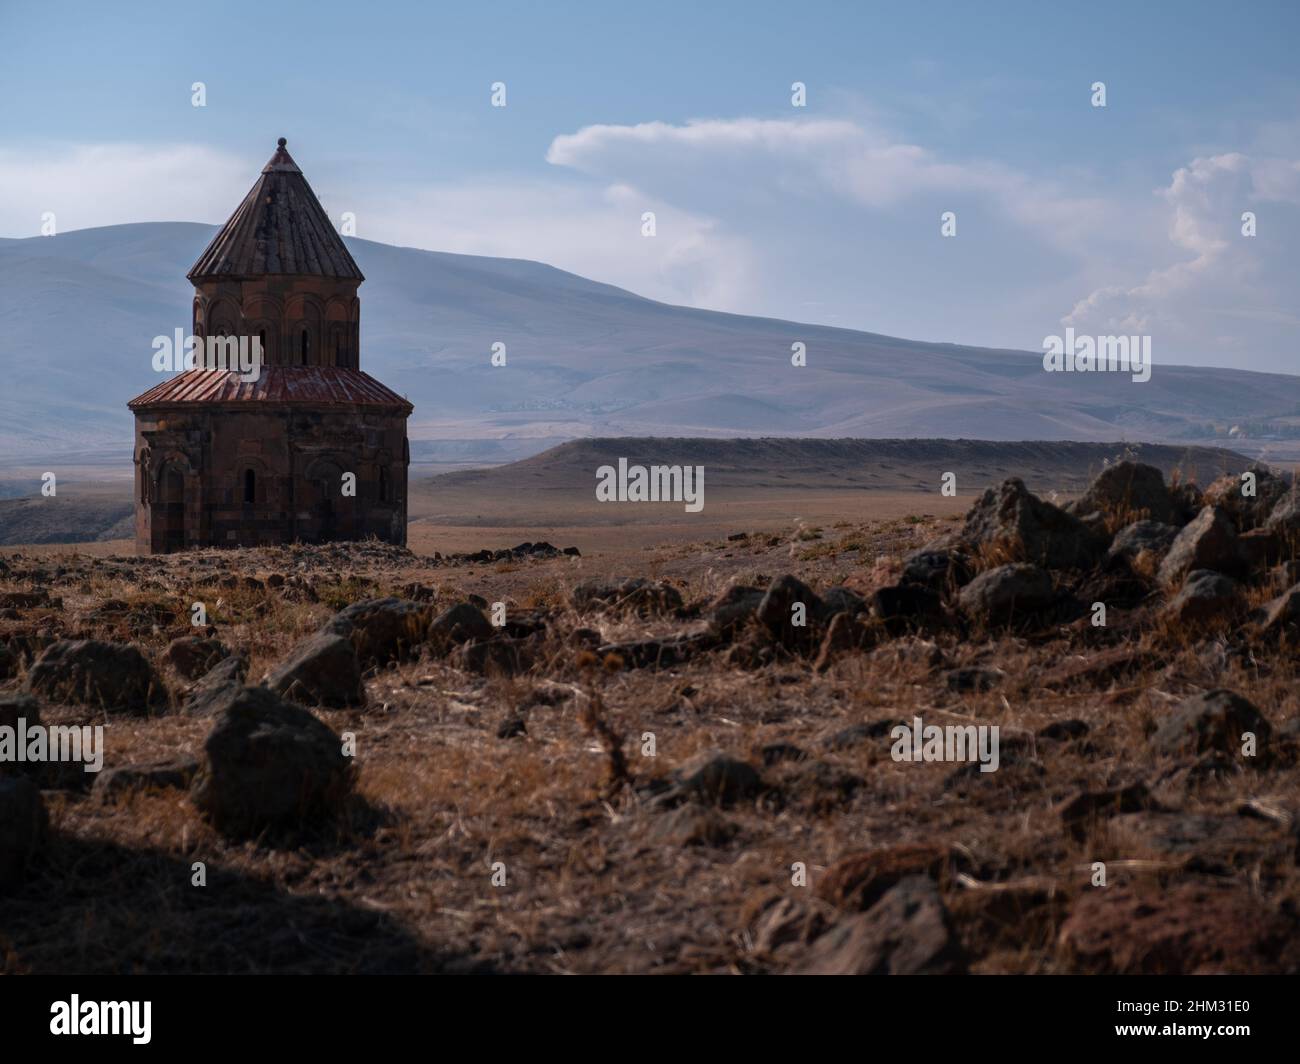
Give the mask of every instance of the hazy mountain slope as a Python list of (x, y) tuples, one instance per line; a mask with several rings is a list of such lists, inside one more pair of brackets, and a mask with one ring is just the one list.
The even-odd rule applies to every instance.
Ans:
[[(351, 239), (349, 246), (368, 279), (362, 288), (362, 366), (413, 401), (412, 437), (431, 440), (535, 438), (537, 451), (557, 439), (589, 435), (958, 437), (996, 439), (1184, 439), (1202, 433), (1205, 424), (1300, 414), (1300, 378), (1168, 365), (1177, 353), (1158, 351), (1152, 380), (1136, 385), (1123, 375), (1044, 374), (1039, 355), (910, 341), (853, 331), (668, 306), (534, 262), (428, 252)], [(149, 223), (70, 232), (56, 237), (0, 241), (0, 368), (8, 385), (0, 394), (0, 457), (100, 448), (117, 456), (131, 446), (127, 400), (158, 381), (150, 366), (152, 337), (189, 326), (190, 287), (182, 276), (210, 239), (213, 227), (182, 223)], [(792, 368), (789, 349), (796, 340), (807, 345), (808, 366)], [(507, 367), (489, 365), (492, 344), (507, 344)]]

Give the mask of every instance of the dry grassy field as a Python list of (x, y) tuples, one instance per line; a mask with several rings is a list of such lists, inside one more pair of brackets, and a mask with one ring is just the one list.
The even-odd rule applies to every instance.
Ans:
[[(104, 724), (106, 769), (202, 759), (214, 717), (185, 706), (193, 682), (173, 669), (168, 644), (191, 633), (190, 604), (205, 602), (210, 636), (247, 657), (252, 684), (351, 603), (388, 596), (417, 602), (428, 618), (460, 603), (505, 604), (507, 654), (477, 655), (429, 636), (364, 676), (364, 705), (311, 709), (334, 733), (355, 735), (354, 788), (332, 816), (290, 833), (223, 834), (176, 782), (157, 774), (140, 786), (43, 785), (50, 830), (0, 915), (0, 967), (9, 972), (748, 972), (839, 971), (1099, 972), (1296, 971), (1298, 726), (1294, 628), (1265, 624), (1258, 610), (1296, 581), (1293, 563), (1244, 575), (1236, 608), (1199, 628), (1175, 618), (1145, 559), (1121, 570), (1051, 571), (1056, 592), (1085, 606), (984, 626), (954, 607), (947, 587), (942, 612), (909, 618), (887, 607), (908, 554), (961, 525), (971, 501), (895, 493), (845, 509), (841, 492), (798, 505), (711, 507), (704, 528), (670, 516), (629, 527), (412, 525), (411, 552), (376, 544), (228, 551), (134, 560), (76, 547), (5, 552), (0, 592), (48, 591), (52, 598), (0, 611), (0, 635), (12, 655), (7, 697), (29, 683), (34, 659), (52, 638), (92, 638), (140, 646), (167, 690), (169, 706), (149, 717), (41, 697), (44, 722)], [(783, 574), (799, 578), (814, 597), (857, 596), (867, 606), (854, 621), (773, 632), (750, 611), (729, 629), (718, 608), (728, 588), (769, 589)], [(895, 761), (891, 729), (918, 716), (935, 725), (997, 725), (1001, 736), (1000, 768)], [(1257, 757), (1241, 757), (1233, 727), (1196, 721), (1190, 745), (1161, 727), (1198, 696), (1222, 687), (1239, 693), (1265, 718)], [(582, 553), (449, 558), (457, 551), (505, 548), (527, 538)], [(1098, 598), (1111, 603), (1106, 626), (1092, 625), (1086, 606)], [(192, 885), (194, 863), (205, 865), (206, 886)], [(975, 568), (1006, 560), (986, 548)], [(633, 576), (648, 585), (608, 589)]]

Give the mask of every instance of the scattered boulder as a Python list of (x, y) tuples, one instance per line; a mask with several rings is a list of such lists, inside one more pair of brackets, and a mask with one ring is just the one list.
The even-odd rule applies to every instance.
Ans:
[(1003, 670), (995, 668), (973, 667), (951, 669), (943, 674), (944, 683), (948, 690), (957, 693), (983, 693), (991, 690), (1005, 680), (1006, 674)]
[(1184, 585), (1166, 607), (1166, 614), (1179, 624), (1188, 625), (1204, 625), (1233, 617), (1244, 609), (1245, 603), (1240, 584), (1235, 580), (1218, 572), (1207, 570), (1197, 570), (1188, 574)]
[(890, 735), (893, 729), (904, 722), (892, 719), (858, 723), (837, 731), (828, 737), (825, 742), (827, 748), (834, 751), (840, 751), (850, 749), (872, 740), (878, 740)]
[(992, 568), (978, 576), (962, 589), (958, 597), (959, 606), (971, 620), (988, 626), (999, 625), (1028, 618), (1050, 604), (1054, 597), (1052, 579), (1046, 571), (1031, 564), (1013, 563)]
[(57, 702), (86, 704), (105, 710), (145, 715), (165, 709), (169, 703), (168, 692), (153, 667), (136, 646), (95, 640), (60, 640), (47, 647), (31, 668), (26, 683), (26, 690)]
[(107, 769), (99, 773), (92, 788), (92, 795), (102, 801), (117, 801), (134, 792), (146, 790), (176, 789), (185, 790), (190, 786), (199, 768), (197, 760), (189, 758), (166, 762), (123, 766)]
[(872, 595), (870, 610), (873, 617), (884, 623), (886, 629), (893, 633), (930, 626), (945, 620), (942, 600), (939, 591), (930, 586), (917, 583), (902, 582), (896, 585), (878, 588)]
[(1105, 551), (1105, 542), (1079, 519), (1030, 493), (1019, 478), (1009, 478), (997, 489), (988, 489), (969, 511), (961, 536), (966, 543), (1012, 561), (1029, 563), (1051, 569), (1089, 568)]
[(1288, 549), (1283, 539), (1275, 532), (1266, 528), (1253, 528), (1238, 536), (1238, 548), (1242, 563), (1248, 571), (1257, 571), (1269, 568), (1285, 560)]
[[(756, 615), (760, 623), (764, 625), (772, 635), (782, 641), (801, 641), (807, 639), (811, 628), (824, 617), (824, 606), (818, 595), (806, 584), (793, 575), (785, 574), (773, 580), (760, 603)], [(803, 606), (803, 627), (793, 624), (798, 604)]]
[(940, 591), (953, 587), (960, 587), (971, 580), (972, 573), (968, 559), (956, 548), (937, 548), (927, 545), (907, 555), (904, 560), (904, 564), (899, 584), (914, 584)]
[(1176, 521), (1178, 510), (1166, 487), (1162, 472), (1154, 466), (1125, 459), (1112, 465), (1099, 474), (1073, 508), (1074, 514), (1081, 518), (1098, 512), (1113, 523), (1147, 520), (1169, 525)]
[(435, 618), (429, 628), (429, 639), (444, 646), (493, 638), (497, 631), (477, 606), (467, 602), (461, 602), (449, 608)]
[(411, 656), (414, 648), (428, 637), (432, 610), (426, 605), (403, 599), (389, 597), (361, 601), (346, 607), (327, 623), (324, 632), (347, 637), (354, 646), (359, 660), (368, 667), (405, 659)]
[(1265, 467), (1254, 465), (1248, 472), (1254, 473), (1254, 495), (1246, 495), (1244, 474), (1226, 474), (1215, 480), (1204, 490), (1203, 503), (1221, 508), (1233, 521), (1238, 531), (1243, 532), (1264, 526), (1275, 507), (1288, 490), (1287, 482)]
[(835, 586), (828, 589), (820, 595), (823, 606), (823, 616), (832, 617), (837, 614), (844, 613), (853, 616), (866, 612), (868, 605), (862, 597), (850, 589), (842, 586)]
[(1082, 738), (1090, 732), (1090, 727), (1085, 721), (1075, 718), (1069, 718), (1052, 722), (1038, 730), (1036, 737), (1061, 742)]
[(272, 690), (302, 704), (335, 707), (365, 705), (366, 698), (358, 656), (353, 643), (344, 636), (321, 632), (298, 645), (286, 660), (269, 671), (263, 682)]
[(198, 679), (209, 671), (220, 661), (229, 656), (229, 651), (219, 640), (197, 636), (185, 636), (172, 640), (163, 655), (164, 660), (183, 677), (188, 680)]
[(183, 705), (186, 712), (195, 715), (209, 715), (222, 709), (227, 701), (241, 690), (245, 682), (249, 666), (248, 660), (243, 654), (233, 654), (214, 665), (187, 693)]
[(1158, 571), (1158, 580), (1165, 587), (1176, 587), (1189, 572), (1202, 569), (1231, 574), (1237, 573), (1241, 567), (1236, 531), (1224, 511), (1214, 506), (1207, 506), (1188, 524), (1181, 530), (1171, 545)]
[(809, 946), (802, 970), (804, 974), (835, 975), (891, 974), (896, 975), (957, 974), (966, 970), (962, 952), (933, 881), (924, 875), (905, 877), (866, 912), (847, 916), (835, 923)]
[(246, 687), (221, 713), (207, 739), (190, 795), (194, 803), (222, 833), (240, 837), (268, 829), (303, 828), (337, 813), (351, 788), (352, 776), (349, 760), (343, 753), (340, 737), (307, 710), (286, 702), (268, 688)]
[(1124, 558), (1135, 571), (1153, 573), (1179, 534), (1179, 529), (1172, 525), (1150, 520), (1141, 520), (1123, 527), (1115, 536), (1108, 551), (1108, 559)]
[(0, 890), (9, 890), (20, 883), (30, 861), (44, 843), (48, 832), (48, 818), (40, 790), (36, 783), (24, 776), (0, 776)]
[(527, 649), (529, 645), (525, 640), (513, 639), (503, 635), (492, 638), (464, 643), (453, 652), (449, 660), (452, 665), (465, 671), (481, 675), (513, 676), (525, 671), (531, 662)]
[(678, 792), (708, 804), (727, 806), (756, 796), (762, 789), (762, 778), (752, 765), (715, 751), (696, 755), (675, 773)]
[(1238, 758), (1242, 752), (1244, 733), (1252, 733), (1256, 738), (1257, 759), (1264, 759), (1269, 753), (1268, 741), (1272, 733), (1270, 724), (1252, 703), (1234, 692), (1224, 689), (1216, 689), (1194, 696), (1186, 701), (1160, 725), (1151, 740), (1151, 747), (1156, 753), (1171, 756), (1197, 755), (1217, 750)]
[(740, 584), (730, 586), (715, 598), (706, 608), (705, 612), (712, 630), (720, 636), (729, 638), (745, 626), (756, 613), (764, 598), (765, 592), (758, 588)]
[(1266, 521), (1266, 527), (1276, 533), (1294, 548), (1300, 541), (1300, 480), (1290, 490), (1280, 497)]
[(1189, 481), (1184, 481), (1170, 486), (1169, 492), (1176, 509), (1176, 517), (1175, 524), (1180, 526), (1184, 524), (1199, 512), (1205, 506), (1203, 492), (1196, 484)]
[(1261, 627), (1265, 632), (1276, 632), (1294, 629), (1300, 626), (1300, 584), (1297, 584), (1266, 604), (1263, 608)]
[(816, 672), (823, 672), (830, 668), (836, 656), (843, 651), (868, 645), (872, 638), (871, 630), (856, 617), (846, 612), (835, 613), (828, 625), (813, 666)]
[(1123, 813), (1135, 812), (1157, 807), (1147, 786), (1142, 780), (1127, 785), (1098, 791), (1081, 791), (1062, 802), (1057, 810), (1064, 826), (1081, 837), (1086, 833), (1086, 829), (1098, 820)]
[(498, 727), (496, 733), (498, 739), (507, 739), (523, 737), (527, 735), (527, 724), (525, 718), (518, 714), (511, 714), (504, 718)]
[(686, 804), (661, 813), (655, 821), (651, 834), (655, 841), (676, 846), (695, 846), (716, 847), (724, 845), (738, 834), (738, 826), (715, 809)]

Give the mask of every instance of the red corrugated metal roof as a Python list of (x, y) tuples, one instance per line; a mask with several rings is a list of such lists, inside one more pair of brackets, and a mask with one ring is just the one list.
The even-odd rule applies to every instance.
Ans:
[(364, 281), (362, 274), (294, 160), (289, 156), (283, 139), (255, 185), (187, 274), (189, 280), (254, 278), (270, 274), (316, 276)]
[(414, 407), (405, 399), (362, 371), (335, 367), (262, 367), (258, 380), (251, 382), (241, 380), (238, 371), (192, 369), (165, 380), (128, 403), (131, 409), (152, 405), (201, 403), (210, 404), (255, 402), (326, 405), (366, 405), (404, 408), (408, 415)]

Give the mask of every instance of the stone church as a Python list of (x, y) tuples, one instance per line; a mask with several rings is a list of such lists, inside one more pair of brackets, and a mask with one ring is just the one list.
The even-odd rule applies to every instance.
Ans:
[(135, 416), (135, 533), (137, 553), (157, 553), (212, 546), (248, 546), (367, 538), (406, 543), (408, 449), (406, 422), (413, 405), (360, 369), (358, 288), (364, 277), (281, 139), (259, 179), (186, 276), (194, 286), (192, 335), (203, 345), (212, 337), (260, 344), (262, 365), (256, 374), (202, 364), (163, 381), (127, 404)]

